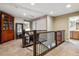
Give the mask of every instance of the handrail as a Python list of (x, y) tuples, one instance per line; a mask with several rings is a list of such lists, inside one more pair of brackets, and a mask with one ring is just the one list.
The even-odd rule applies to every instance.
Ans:
[[(37, 31), (35, 32), (42, 31), (47, 31), (45, 32), (41, 32), (38, 34), (45, 33), (55, 32), (62, 31), (66, 31), (64, 30), (52, 31), (40, 30), (36, 30)], [(24, 31), (27, 32), (31, 32), (36, 31), (34, 30), (30, 30), (32, 31)]]
[(57, 32), (60, 31), (58, 32), (62, 31), (66, 31), (64, 30), (59, 30), (61, 31), (57, 30), (59, 31), (53, 31), (41, 32), (38, 34), (45, 33), (56, 32)]

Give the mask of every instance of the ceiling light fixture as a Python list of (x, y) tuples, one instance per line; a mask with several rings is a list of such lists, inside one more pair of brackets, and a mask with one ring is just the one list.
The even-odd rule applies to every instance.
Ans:
[(66, 8), (70, 8), (71, 6), (71, 4), (67, 4), (66, 7)]
[(51, 11), (50, 14), (53, 14), (53, 11)]
[(31, 3), (32, 6), (36, 4), (35, 3)]
[(24, 13), (24, 16), (26, 16), (26, 13)]

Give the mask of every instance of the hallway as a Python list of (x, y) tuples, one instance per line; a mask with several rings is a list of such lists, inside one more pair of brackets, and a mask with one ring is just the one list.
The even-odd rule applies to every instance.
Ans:
[(67, 42), (65, 42), (51, 51), (44, 56), (79, 56), (79, 41), (75, 40), (71, 40)]

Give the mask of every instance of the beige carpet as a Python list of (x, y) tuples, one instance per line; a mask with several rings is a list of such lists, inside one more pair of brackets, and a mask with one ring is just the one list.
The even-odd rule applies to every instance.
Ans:
[[(4, 43), (0, 45), (0, 56), (32, 56), (33, 55), (33, 51), (32, 47), (26, 48), (22, 48), (21, 43), (21, 39), (17, 39), (19, 40), (14, 40)], [(45, 56), (79, 56), (79, 41), (77, 41), (71, 40), (73, 41), (66, 42), (57, 47), (51, 51), (46, 54)]]
[(21, 39), (17, 39), (19, 40), (15, 40), (9, 41), (0, 45), (0, 56), (32, 56), (33, 55), (33, 51), (32, 47), (26, 48), (22, 48), (22, 46)]
[(71, 41), (66, 42), (57, 47), (51, 51), (46, 54), (45, 56), (79, 56), (79, 41), (75, 40), (71, 40)]

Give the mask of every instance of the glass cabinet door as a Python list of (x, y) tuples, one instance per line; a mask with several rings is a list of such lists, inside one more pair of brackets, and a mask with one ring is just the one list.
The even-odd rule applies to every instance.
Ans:
[(8, 30), (8, 16), (4, 15), (3, 26), (3, 30)]
[(9, 26), (10, 30), (14, 30), (14, 18), (12, 17), (10, 17)]

